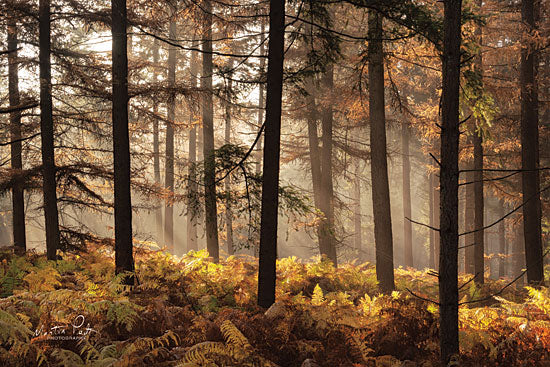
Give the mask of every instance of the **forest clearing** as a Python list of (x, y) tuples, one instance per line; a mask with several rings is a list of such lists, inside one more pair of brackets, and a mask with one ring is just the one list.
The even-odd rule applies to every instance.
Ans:
[(550, 366), (550, 0), (0, 0), (0, 322), (0, 363), (9, 366), (269, 366), (294, 367), (369, 366), (375, 367)]

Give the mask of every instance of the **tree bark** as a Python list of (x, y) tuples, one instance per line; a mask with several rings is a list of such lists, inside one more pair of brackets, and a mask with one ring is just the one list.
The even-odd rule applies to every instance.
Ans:
[[(189, 179), (188, 188), (191, 198), (196, 198), (197, 196), (198, 187), (196, 173), (197, 151), (197, 126), (194, 121), (193, 111), (190, 111), (190, 123), (192, 127), (189, 134)], [(198, 251), (197, 230), (197, 215), (194, 202), (190, 202), (187, 209), (187, 250)], [(190, 69), (191, 71), (191, 83), (192, 87), (197, 87), (197, 83), (199, 70), (197, 53), (195, 51), (191, 51)], [(198, 47), (197, 42), (194, 42), (194, 48)]]
[(459, 355), (458, 320), (458, 175), (459, 119), (460, 52), (461, 38), (461, 0), (449, 0), (444, 2), (444, 25), (442, 85), (441, 132), (440, 201), (440, 241), (439, 274), (440, 328), (440, 336), (441, 362), (442, 366), (447, 366), (452, 357)]
[[(259, 84), (258, 110), (258, 126), (262, 126), (264, 122), (264, 113), (265, 103), (264, 101), (265, 87), (262, 79)], [(257, 154), (258, 160), (256, 164), (256, 172), (258, 175), (261, 171), (262, 165), (262, 139), (260, 138), (257, 144)], [(261, 35), (260, 55), (265, 55), (265, 38), (264, 34), (265, 30), (265, 23), (262, 17), (261, 24)], [(260, 60), (260, 71), (262, 76), (264, 75), (265, 67), (265, 58), (261, 57)]]
[[(160, 161), (159, 127), (158, 110), (158, 104), (156, 100), (153, 103), (153, 115), (154, 113), (153, 122), (153, 167), (155, 184), (161, 186)], [(157, 240), (159, 244), (164, 241), (162, 220), (162, 212), (159, 201), (157, 203), (155, 211)], [(159, 61), (159, 41), (155, 38), (153, 48), (153, 79), (155, 83), (158, 83), (158, 70), (157, 66)]]
[(353, 211), (354, 229), (354, 247), (357, 252), (358, 256), (360, 262), (364, 261), (365, 257), (363, 254), (362, 243), (362, 227), (361, 204), (361, 181), (360, 162), (357, 158), (355, 165), (355, 175), (353, 185), (354, 213)]
[[(10, 107), (14, 107), (19, 106), (20, 102), (19, 82), (18, 73), (19, 65), (17, 49), (18, 47), (18, 34), (16, 21), (14, 17), (8, 17), (7, 35), (8, 51), (8, 79), (9, 101)], [(25, 218), (24, 195), (24, 187), (17, 179), (12, 188), (12, 216), (13, 242), (16, 253), (21, 254), (25, 253), (26, 249), (26, 231)], [(10, 138), (12, 142), (10, 146), (11, 152), (11, 169), (19, 173), (23, 169), (22, 160), (21, 121), (21, 111), (15, 111), (10, 113)]]
[(50, 59), (51, 47), (50, 6), (50, 0), (39, 0), (39, 47), (40, 81), (40, 108), (41, 142), (44, 207), (47, 259), (52, 260), (56, 260), (56, 252), (60, 244), (59, 222), (58, 215), (56, 185), (56, 174), (54, 146), (54, 132), (51, 73), (51, 63)]
[[(132, 216), (130, 174), (130, 151), (128, 121), (128, 70), (127, 47), (127, 17), (126, 0), (112, 0), (112, 77), (113, 99), (112, 108), (113, 130), (114, 174), (114, 203), (115, 225), (115, 273), (134, 272), (132, 233)], [(133, 277), (127, 277), (125, 281), (133, 284)]]
[[(234, 247), (233, 234), (233, 216), (231, 204), (231, 175), (228, 175), (225, 180), (225, 188), (227, 195), (225, 217), (226, 215), (226, 242), (228, 253), (229, 255), (233, 255), (235, 251)], [(232, 79), (230, 78), (228, 82), (228, 92), (227, 101), (225, 105), (225, 144), (231, 144), (231, 104), (230, 97), (232, 89)], [(233, 69), (233, 62), (231, 61), (229, 65), (229, 69)]]
[[(523, 42), (521, 50), (520, 78), (521, 96), (521, 114), (522, 178), (523, 215), (524, 231), (525, 257), (526, 262), (528, 283), (536, 285), (544, 283), (543, 261), (542, 254), (540, 185), (539, 162), (538, 99), (538, 88), (537, 75), (539, 52), (533, 42)], [(523, 0), (521, 10), (522, 20), (530, 34), (536, 31), (539, 9), (539, 3), (535, 4), (535, 0)]]
[(270, 0), (268, 62), (267, 82), (265, 139), (262, 184), (262, 195), (260, 241), (258, 287), (258, 303), (261, 307), (268, 308), (275, 302), (277, 243), (279, 174), (281, 118), (283, 79), (285, 0)]
[[(507, 256), (506, 258), (507, 253), (506, 248), (506, 229), (505, 220), (501, 220), (499, 224), (499, 264), (498, 277), (500, 278), (505, 277), (506, 273), (506, 262)], [(499, 204), (499, 219), (504, 217), (506, 214), (506, 210), (504, 201), (500, 199)]]
[(334, 229), (334, 196), (332, 164), (332, 134), (333, 118), (332, 99), (334, 67), (332, 64), (327, 66), (327, 70), (323, 77), (322, 83), (324, 91), (330, 96), (323, 107), (321, 122), (322, 128), (321, 170), (321, 183), (320, 188), (321, 192), (320, 199), (320, 208), (323, 214), (323, 218), (320, 224), (320, 235), (319, 242), (321, 255), (326, 255), (333, 263), (337, 267), (337, 262), (336, 243)]
[[(464, 236), (465, 238), (464, 242), (465, 246), (464, 252), (465, 266), (465, 273), (475, 275), (474, 254), (475, 240), (473, 231), (475, 227), (475, 193), (473, 181), (475, 180), (474, 176), (474, 172), (470, 171), (465, 173), (465, 181), (471, 183), (466, 185), (465, 186), (465, 192), (464, 221), (464, 232), (473, 232)], [(473, 161), (470, 161), (465, 165), (467, 169), (473, 169), (474, 167)], [(470, 136), (467, 142), (472, 142), (472, 137)]]
[(403, 201), (404, 223), (404, 231), (403, 235), (404, 241), (404, 265), (407, 267), (414, 267), (413, 258), (412, 231), (412, 222), (409, 220), (412, 218), (411, 197), (410, 170), (410, 130), (407, 122), (403, 121), (402, 126), (402, 158), (403, 162), (402, 181), (403, 196), (402, 197)]
[(214, 140), (213, 117), (212, 76), (213, 72), (212, 51), (212, 5), (211, 0), (205, 0), (204, 4), (205, 18), (202, 49), (203, 53), (203, 66), (202, 87), (205, 91), (203, 98), (203, 143), (205, 194), (205, 220), (207, 243), (207, 249), (214, 262), (219, 262), (219, 252), (216, 193), (215, 174)]
[(387, 293), (394, 290), (393, 247), (390, 201), (387, 163), (385, 115), (384, 78), (384, 68), (382, 36), (382, 17), (373, 11), (369, 11), (368, 34), (370, 40), (368, 44), (369, 59), (368, 63), (369, 85), (369, 106), (370, 128), (371, 162), (372, 195), (373, 207), (375, 244), (376, 248), (376, 273), (381, 291)]
[[(428, 187), (429, 203), (429, 226), (434, 228), (435, 224), (434, 218), (435, 218), (434, 202), (435, 186), (434, 182), (435, 180), (434, 174), (430, 173), (428, 179), (429, 183)], [(435, 231), (432, 229), (430, 229), (429, 246), (429, 266), (432, 270), (436, 268), (435, 261), (436, 257), (435, 250)]]
[[(168, 98), (167, 105), (166, 140), (165, 145), (165, 189), (172, 195), (165, 201), (164, 230), (164, 241), (169, 251), (175, 252), (173, 220), (173, 214), (174, 174), (174, 131), (175, 121), (176, 95), (174, 90), (176, 82), (176, 48), (173, 46), (169, 46), (168, 53), (168, 83), (171, 90)], [(175, 18), (176, 10), (171, 6), (171, 17), (169, 27), (169, 39), (176, 40), (176, 27)]]

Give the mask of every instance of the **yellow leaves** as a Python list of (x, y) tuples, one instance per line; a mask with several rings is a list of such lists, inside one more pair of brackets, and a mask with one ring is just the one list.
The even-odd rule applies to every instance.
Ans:
[(325, 303), (326, 301), (326, 299), (324, 297), (323, 292), (319, 284), (317, 284), (314, 289), (311, 301), (311, 304), (315, 306), (319, 306)]
[(26, 282), (29, 290), (33, 292), (46, 291), (50, 291), (55, 290), (56, 287), (61, 286), (60, 279), (61, 277), (58, 271), (54, 268), (49, 266), (41, 269), (37, 268), (33, 270), (22, 279)]

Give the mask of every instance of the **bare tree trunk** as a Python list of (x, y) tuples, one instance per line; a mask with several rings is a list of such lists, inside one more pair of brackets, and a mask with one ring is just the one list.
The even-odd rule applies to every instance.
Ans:
[[(528, 284), (544, 284), (543, 260), (542, 255), (540, 186), (539, 160), (538, 101), (538, 84), (537, 77), (539, 52), (534, 42), (530, 44), (524, 43), (521, 49), (520, 82), (521, 88), (521, 134), (522, 156), (522, 183), (524, 232), (525, 254), (527, 270)], [(539, 3), (535, 4), (535, 0), (523, 0), (521, 11), (523, 24), (527, 25), (528, 30), (531, 34), (536, 31), (540, 10)]]
[[(19, 65), (18, 55), (17, 51), (18, 47), (18, 37), (17, 26), (15, 18), (11, 16), (8, 19), (7, 33), (8, 53), (8, 79), (9, 101), (10, 107), (14, 107), (19, 106), (20, 102), (19, 83), (18, 73)], [(25, 218), (24, 195), (24, 188), (22, 184), (16, 180), (12, 188), (12, 213), (13, 235), (13, 242), (16, 253), (21, 254), (25, 253), (26, 249), (26, 231)], [(22, 171), (22, 160), (21, 123), (21, 111), (15, 111), (10, 113), (10, 138), (12, 142), (10, 146), (11, 150), (11, 168), (16, 171)]]
[[(265, 86), (264, 86), (263, 80), (259, 83), (258, 112), (258, 126), (261, 126), (264, 122), (264, 107), (265, 109), (264, 94)], [(261, 171), (262, 163), (262, 155), (261, 157), (262, 149), (262, 139), (260, 138), (257, 144), (257, 155), (256, 172), (258, 175)], [(263, 19), (261, 21), (261, 35), (260, 55), (265, 55), (265, 34), (264, 36), (265, 28), (265, 23)], [(265, 58), (260, 58), (260, 71), (263, 75), (265, 68)]]
[[(174, 90), (176, 82), (176, 48), (173, 46), (169, 46), (168, 53), (168, 83), (171, 89), (167, 103), (167, 110), (165, 160), (165, 187), (173, 196), (174, 192), (174, 130), (175, 122), (176, 94)], [(171, 197), (165, 202), (164, 229), (164, 241), (169, 251), (175, 252), (173, 221), (173, 197)], [(169, 39), (176, 40), (176, 26), (175, 19), (176, 9), (171, 6), (171, 17), (169, 27)]]
[(452, 357), (459, 354), (458, 321), (458, 186), (459, 104), (460, 66), (461, 25), (462, 0), (449, 0), (444, 2), (444, 27), (442, 84), (441, 133), (440, 206), (440, 241), (439, 276), (440, 330), (441, 366), (447, 366)]
[[(231, 204), (231, 175), (228, 175), (225, 181), (225, 188), (227, 195), (225, 217), (226, 215), (226, 243), (229, 255), (233, 255), (235, 251), (234, 247), (233, 234), (233, 216)], [(231, 100), (230, 102), (232, 87), (232, 82), (231, 77), (228, 82), (228, 91), (227, 102), (225, 105), (225, 144), (231, 144)], [(231, 61), (229, 65), (229, 69), (233, 69), (233, 62)]]
[[(506, 229), (505, 220), (502, 220), (499, 224), (499, 266), (498, 277), (501, 278), (506, 275), (506, 257), (507, 253), (506, 248)], [(505, 204), (503, 200), (499, 200), (499, 219), (505, 217), (506, 211)]]
[[(189, 179), (188, 188), (191, 198), (196, 198), (198, 189), (197, 179), (195, 170), (195, 166), (197, 161), (197, 127), (194, 121), (193, 111), (190, 111), (190, 123), (193, 124), (189, 134)], [(187, 250), (198, 251), (197, 230), (197, 215), (194, 203), (191, 201), (187, 208)], [(198, 78), (197, 77), (199, 71), (197, 54), (195, 51), (191, 51), (190, 69), (191, 71), (191, 81), (192, 87), (196, 87)], [(198, 48), (198, 44), (194, 42), (194, 48)]]
[[(434, 228), (440, 228), (440, 186), (439, 188), (437, 177), (434, 177)], [(437, 259), (436, 264), (436, 270), (439, 270), (439, 266), (440, 250), (440, 231), (434, 231), (434, 242), (435, 258)]]
[(355, 165), (355, 175), (353, 184), (353, 188), (354, 210), (353, 214), (354, 222), (354, 247), (358, 255), (359, 261), (363, 261), (366, 257), (363, 255), (362, 242), (362, 227), (361, 204), (361, 181), (360, 162), (357, 158)]
[(380, 288), (384, 293), (394, 291), (393, 246), (390, 201), (388, 175), (386, 143), (384, 81), (384, 68), (382, 36), (382, 16), (373, 11), (369, 11), (368, 32), (370, 41), (368, 45), (369, 59), (368, 65), (369, 83), (369, 106), (370, 128), (371, 163), (372, 192), (376, 257), (376, 273)]
[[(160, 161), (159, 127), (158, 110), (158, 104), (156, 100), (153, 103), (153, 115), (154, 113), (153, 122), (153, 167), (155, 184), (161, 186)], [(162, 212), (159, 201), (157, 202), (155, 211), (157, 240), (160, 244), (164, 241), (162, 220)], [(157, 66), (159, 61), (159, 41), (155, 38), (153, 48), (153, 62), (154, 66), (153, 73), (153, 79), (156, 84), (158, 81), (158, 70)]]
[[(474, 233), (473, 233), (475, 226), (475, 193), (473, 181), (475, 180), (474, 176), (474, 172), (470, 171), (465, 173), (465, 181), (470, 183), (465, 186), (465, 194), (466, 198), (464, 212), (464, 232), (472, 232), (464, 236), (465, 250), (464, 248), (465, 268), (465, 273), (471, 274), (475, 274), (474, 259), (474, 251), (475, 244)], [(466, 169), (474, 169), (473, 161), (471, 161), (466, 164)], [(472, 142), (472, 137), (470, 137), (468, 142)]]
[(39, 43), (40, 47), (39, 52), (40, 74), (40, 100), (41, 140), (44, 206), (47, 258), (50, 260), (56, 260), (56, 252), (60, 244), (59, 222), (57, 204), (56, 181), (56, 174), (54, 146), (54, 130), (52, 96), (51, 69), (50, 52), (51, 54), (50, 0), (39, 0)]
[[(333, 115), (332, 103), (329, 99), (325, 105), (322, 112), (322, 139), (321, 162), (321, 185), (320, 208), (324, 216), (320, 225), (320, 237), (319, 242), (321, 255), (326, 255), (337, 267), (337, 262), (336, 243), (334, 229), (334, 197), (332, 163), (332, 137)], [(332, 98), (333, 84), (333, 65), (329, 65), (323, 79), (323, 87), (327, 94)]]
[(410, 220), (412, 216), (411, 199), (410, 168), (410, 133), (408, 123), (403, 120), (402, 127), (402, 148), (403, 172), (402, 183), (403, 194), (404, 228), (404, 263), (406, 267), (414, 267), (413, 258), (412, 231), (412, 223)]
[[(114, 172), (114, 203), (115, 225), (115, 267), (116, 273), (133, 272), (134, 268), (132, 234), (132, 216), (130, 174), (130, 151), (128, 121), (128, 75), (127, 42), (126, 30), (127, 26), (127, 17), (126, 0), (112, 0), (112, 79), (113, 97), (112, 108), (113, 130)], [(126, 283), (133, 283), (133, 277), (126, 277)]]
[(263, 166), (261, 220), (258, 287), (258, 303), (261, 307), (268, 308), (275, 302), (276, 269), (277, 245), (279, 173), (281, 116), (281, 107), (283, 83), (283, 76), (285, 13), (285, 0), (270, 0), (270, 10), (269, 17), (270, 21), (269, 34), (268, 66), (267, 79), (266, 112), (265, 142)]
[(212, 76), (213, 72), (212, 51), (212, 5), (211, 0), (204, 1), (205, 20), (203, 36), (204, 38), (202, 47), (203, 55), (203, 67), (202, 86), (206, 91), (203, 97), (203, 140), (205, 194), (205, 220), (207, 243), (207, 249), (214, 262), (219, 262), (219, 253), (216, 194), (215, 173), (214, 140), (213, 117)]

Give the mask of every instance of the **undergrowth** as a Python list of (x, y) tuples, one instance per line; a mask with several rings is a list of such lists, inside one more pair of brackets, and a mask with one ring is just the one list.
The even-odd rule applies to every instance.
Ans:
[[(374, 267), (368, 264), (357, 265), (345, 264), (335, 269), (329, 261), (303, 262), (295, 258), (279, 259), (277, 266), (277, 301), (267, 312), (256, 306), (257, 280), (257, 265), (254, 259), (230, 257), (216, 264), (209, 261), (204, 251), (191, 252), (181, 258), (143, 248), (136, 249), (137, 285), (130, 287), (123, 285), (121, 276), (114, 276), (113, 255), (109, 248), (90, 245), (87, 253), (78, 255), (64, 254), (65, 259), (54, 262), (32, 253), (21, 258), (4, 251), (0, 256), (0, 365), (12, 366), (300, 366), (305, 359), (313, 359), (321, 366), (438, 366), (438, 305), (424, 299), (437, 300), (437, 278), (427, 271), (396, 269), (396, 283), (398, 290), (389, 295), (378, 294)], [(459, 316), (461, 351), (461, 366), (550, 366), (550, 291), (546, 288), (537, 289), (512, 287), (499, 297), (486, 297), (501, 288), (506, 281), (490, 281), (481, 290), (472, 283), (462, 288)], [(462, 277), (459, 282), (464, 285), (470, 278)]]

